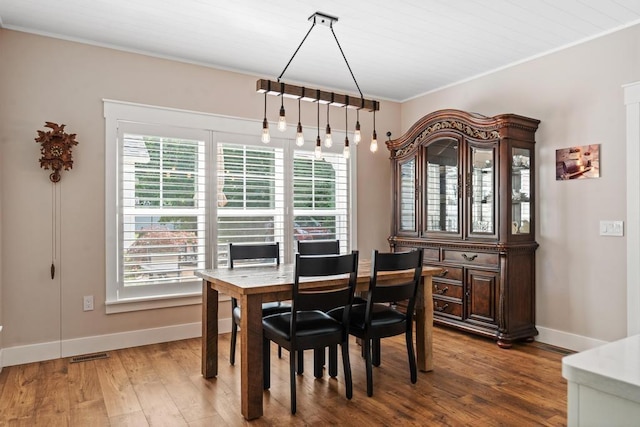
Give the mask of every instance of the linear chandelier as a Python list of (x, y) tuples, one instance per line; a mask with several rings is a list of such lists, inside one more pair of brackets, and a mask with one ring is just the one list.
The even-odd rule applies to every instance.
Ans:
[[(361, 129), (359, 119), (359, 113), (360, 109), (366, 109), (373, 113), (373, 129), (370, 150), (375, 153), (378, 147), (375, 126), (375, 113), (380, 107), (379, 101), (369, 99), (365, 99), (333, 29), (333, 24), (338, 21), (336, 17), (317, 12), (307, 19), (313, 23), (276, 81), (261, 79), (257, 80), (256, 91), (264, 94), (264, 116), (262, 130), (262, 143), (270, 143), (269, 124), (267, 118), (267, 95), (281, 96), (281, 102), (277, 127), (280, 132), (287, 131), (286, 114), (283, 101), (284, 97), (298, 99), (298, 120), (296, 134), (296, 144), (301, 147), (304, 143), (304, 137), (300, 120), (300, 101), (315, 102), (317, 106), (317, 134), (315, 150), (316, 158), (322, 158), (322, 141), (320, 137), (320, 104), (327, 105), (327, 120), (324, 143), (327, 148), (331, 147), (333, 143), (331, 128), (329, 121), (330, 107), (345, 108), (345, 137), (343, 154), (346, 159), (350, 154), (348, 131), (348, 109), (355, 109), (357, 115), (353, 138), (356, 145), (361, 141)], [(360, 96), (354, 96), (284, 83), (280, 80), (314, 27), (319, 23), (329, 27), (352, 77)]]

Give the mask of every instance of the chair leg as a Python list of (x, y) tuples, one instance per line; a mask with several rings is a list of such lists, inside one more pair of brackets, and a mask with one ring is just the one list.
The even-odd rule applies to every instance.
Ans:
[(319, 349), (314, 349), (314, 377), (319, 379), (323, 377), (324, 353), (324, 348), (317, 348)]
[(337, 367), (337, 346), (335, 345), (331, 345), (333, 346), (329, 346), (328, 353), (329, 351), (329, 359), (328, 363), (329, 367), (329, 374), (331, 378), (335, 378), (337, 375), (338, 368)]
[(237, 331), (238, 327), (234, 319), (232, 319), (231, 339), (230, 344), (230, 356), (229, 360), (231, 365), (235, 365), (235, 352), (237, 336)]
[(381, 350), (380, 339), (378, 338), (372, 340), (372, 362), (373, 366), (379, 367), (381, 362)]
[(373, 394), (373, 389), (372, 366), (372, 359), (371, 342), (372, 340), (367, 338), (363, 340), (364, 342), (363, 349), (364, 347), (365, 355), (366, 374), (367, 382), (367, 394), (370, 398)]
[[(345, 379), (346, 397), (350, 400), (352, 397), (353, 392), (352, 381), (352, 376), (349, 356), (348, 339), (348, 335), (341, 345), (343, 365)], [(337, 357), (337, 350), (336, 346), (331, 346), (329, 350), (334, 349)], [(330, 365), (331, 363), (331, 352), (330, 354)], [(337, 359), (335, 363), (337, 366)]]
[(263, 389), (267, 391), (270, 387), (270, 340), (263, 337)]
[[(297, 352), (292, 349), (290, 351), (290, 383), (291, 415), (296, 413), (296, 355)], [(299, 353), (303, 353), (300, 350)]]
[(408, 354), (411, 381), (414, 385), (417, 381), (417, 367), (415, 354), (413, 344), (412, 330), (412, 326), (410, 323), (406, 333), (406, 342)]
[[(300, 350), (296, 352), (297, 360), (297, 371), (298, 375), (302, 375), (304, 372), (304, 357), (303, 350)], [(289, 357), (293, 357), (292, 355)]]

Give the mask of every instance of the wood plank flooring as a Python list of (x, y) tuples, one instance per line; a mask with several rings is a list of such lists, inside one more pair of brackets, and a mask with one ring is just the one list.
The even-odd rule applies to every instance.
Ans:
[(219, 376), (207, 381), (200, 374), (200, 338), (111, 351), (108, 358), (74, 363), (64, 359), (7, 367), (0, 373), (0, 426), (204, 426), (279, 425), (406, 426), (566, 426), (566, 382), (561, 375), (561, 359), (567, 352), (540, 344), (517, 344), (510, 350), (499, 349), (493, 341), (440, 327), (434, 327), (434, 349), (435, 371), (428, 373), (419, 372), (417, 384), (410, 384), (404, 337), (382, 340), (382, 365), (374, 370), (374, 397), (367, 397), (364, 364), (359, 347), (352, 338), (350, 348), (354, 391), (352, 400), (346, 400), (341, 366), (337, 379), (313, 377), (312, 352), (305, 352), (305, 374), (297, 377), (298, 409), (296, 416), (290, 416), (289, 395), (288, 354), (285, 350), (282, 359), (277, 358), (276, 346), (272, 346), (271, 389), (264, 394), (264, 417), (247, 424), (240, 414), (240, 364), (231, 367), (228, 362), (229, 333), (220, 337)]

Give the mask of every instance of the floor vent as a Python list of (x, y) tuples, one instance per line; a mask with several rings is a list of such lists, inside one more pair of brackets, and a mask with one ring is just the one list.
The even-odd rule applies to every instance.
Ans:
[(575, 353), (575, 351), (570, 350), (555, 346), (549, 344), (543, 343), (536, 341), (532, 342), (534, 343), (528, 344), (541, 349), (560, 354), (565, 355), (569, 355)]
[(83, 362), (100, 359), (104, 359), (109, 357), (108, 353), (97, 353), (85, 355), (76, 356), (71, 358), (70, 363), (74, 363)]

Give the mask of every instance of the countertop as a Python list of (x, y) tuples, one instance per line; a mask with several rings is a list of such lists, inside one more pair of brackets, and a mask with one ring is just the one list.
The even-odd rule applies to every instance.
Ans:
[(569, 381), (583, 385), (635, 402), (640, 404), (640, 335), (635, 335), (588, 350), (564, 357), (562, 361), (562, 376)]

